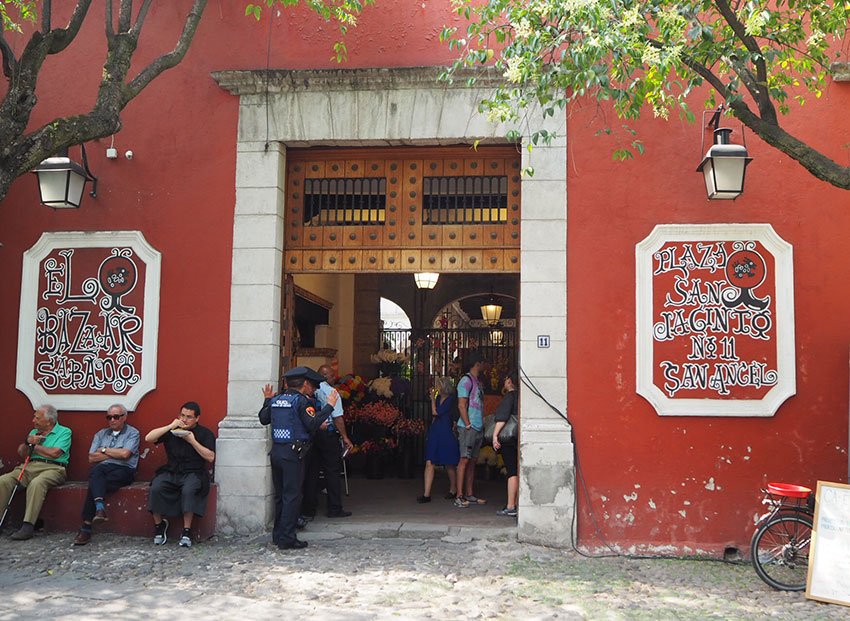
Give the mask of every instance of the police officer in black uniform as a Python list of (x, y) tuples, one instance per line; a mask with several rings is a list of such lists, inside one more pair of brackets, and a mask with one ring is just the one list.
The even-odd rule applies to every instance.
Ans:
[(315, 371), (306, 367), (296, 367), (284, 374), (288, 389), (275, 396), (271, 383), (263, 387), (264, 403), (258, 418), (263, 425), (271, 424), (273, 444), (270, 456), (276, 503), (276, 516), (272, 540), (281, 549), (299, 549), (307, 546), (307, 542), (298, 540), (295, 533), (296, 525), (300, 510), (305, 458), (309, 449), (311, 437), (332, 414), (334, 405), (339, 397), (335, 390), (329, 395), (326, 405), (317, 413), (313, 393), (323, 378)]

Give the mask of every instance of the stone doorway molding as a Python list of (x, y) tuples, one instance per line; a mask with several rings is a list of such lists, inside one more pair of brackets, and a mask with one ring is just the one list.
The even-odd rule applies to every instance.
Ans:
[[(501, 144), (510, 126), (490, 123), (478, 110), (478, 104), (502, 77), (495, 73), (480, 74), (472, 87), (459, 75), (453, 84), (438, 83), (439, 66), (422, 68), (246, 71), (218, 71), (211, 75), (222, 88), (240, 97), (233, 243), (228, 397), (227, 414), (218, 427), (216, 477), (218, 485), (217, 528), (222, 533), (255, 533), (265, 531), (272, 520), (272, 487), (267, 455), (270, 443), (268, 430), (258, 424), (256, 413), (261, 404), (261, 387), (279, 378), (280, 312), (284, 238), (286, 148), (322, 146), (355, 147), (411, 145)], [(565, 120), (544, 119), (539, 111), (528, 116), (529, 127), (557, 132), (555, 143), (523, 150), (523, 166), (534, 166), (534, 176), (523, 179), (521, 189), (520, 362), (524, 372), (552, 405), (566, 412), (566, 149)], [(521, 390), (521, 457), (518, 537), (522, 540), (564, 547), (569, 546), (574, 500), (574, 477), (571, 429), (524, 385)], [(548, 347), (540, 348), (538, 336), (548, 336)]]

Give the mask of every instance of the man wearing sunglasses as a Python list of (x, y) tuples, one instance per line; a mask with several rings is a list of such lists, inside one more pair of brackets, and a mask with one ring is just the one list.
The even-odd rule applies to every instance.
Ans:
[(93, 524), (102, 523), (108, 520), (105, 509), (105, 496), (133, 482), (139, 458), (140, 433), (137, 429), (127, 423), (128, 412), (122, 404), (114, 404), (108, 408), (106, 415), (107, 426), (96, 433), (93, 439), (88, 457), (89, 463), (93, 465), (89, 473), (87, 494), (82, 513), (82, 525), (74, 539), (74, 545), (85, 545), (91, 540)]

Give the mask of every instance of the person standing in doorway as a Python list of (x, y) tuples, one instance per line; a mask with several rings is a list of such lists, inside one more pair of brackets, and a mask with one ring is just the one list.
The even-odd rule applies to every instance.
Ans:
[(477, 458), (483, 442), (483, 392), (479, 379), (483, 359), (477, 351), (470, 351), (467, 356), (464, 366), (464, 374), (458, 382), (458, 407), (460, 416), (457, 423), (460, 457), (457, 470), (457, 495), (453, 504), (459, 508), (465, 508), (472, 504), (479, 505), (486, 504), (486, 500), (478, 498), (474, 495), (473, 485)]
[(330, 416), (339, 397), (336, 390), (331, 390), (325, 406), (317, 413), (314, 392), (324, 378), (308, 367), (296, 367), (283, 374), (288, 388), (276, 396), (272, 385), (268, 384), (263, 387), (264, 404), (258, 414), (260, 424), (271, 425), (273, 445), (270, 455), (273, 483), (275, 489), (276, 515), (272, 541), (280, 549), (285, 550), (306, 548), (307, 542), (296, 539), (296, 527), (301, 508), (304, 473), (304, 461), (309, 451), (311, 437)]
[(502, 443), (499, 439), (499, 434), (513, 415), (517, 417), (518, 395), (517, 387), (518, 379), (517, 371), (510, 371), (504, 379), (504, 387), (505, 393), (494, 414), (495, 424), (492, 439), (493, 448), (501, 454), (505, 465), (507, 480), (507, 499), (505, 508), (495, 512), (499, 515), (509, 517), (517, 517), (518, 485), (518, 446), (516, 437)]
[(435, 471), (435, 466), (444, 465), (449, 479), (450, 488), (447, 498), (454, 499), (457, 494), (457, 465), (460, 458), (458, 443), (453, 433), (454, 413), (457, 409), (457, 399), (451, 377), (439, 377), (436, 382), (436, 394), (431, 397), (432, 415), (432, 420), (425, 446), (424, 492), (422, 496), (417, 497), (417, 503), (426, 503), (431, 501), (431, 492)]
[[(324, 470), (327, 495), (326, 515), (330, 518), (342, 518), (350, 516), (352, 512), (342, 509), (342, 488), (340, 478), (342, 470), (342, 451), (353, 449), (353, 444), (348, 436), (343, 417), (344, 412), (341, 398), (334, 405), (333, 412), (326, 428), (322, 427), (315, 433), (307, 462), (301, 513), (306, 520), (314, 517), (317, 509), (320, 483), (319, 478), (320, 470)], [(321, 408), (326, 404), (336, 378), (331, 365), (321, 365), (318, 370), (323, 379), (315, 392), (315, 398)]]

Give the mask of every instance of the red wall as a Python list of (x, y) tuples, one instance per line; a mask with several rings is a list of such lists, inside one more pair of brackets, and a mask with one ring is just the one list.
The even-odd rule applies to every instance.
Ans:
[[(611, 161), (612, 141), (592, 136), (601, 126), (600, 112), (592, 105), (573, 107), (569, 120), (568, 187), (568, 402), (580, 462), (592, 502), (581, 501), (580, 541), (590, 549), (604, 548), (604, 541), (626, 547), (641, 543), (720, 551), (727, 546), (747, 548), (755, 514), (760, 512), (760, 488), (766, 481), (785, 481), (814, 486), (817, 480), (846, 481), (848, 453), (848, 343), (850, 339), (850, 294), (845, 286), (850, 266), (850, 194), (820, 181), (747, 130), (746, 143), (754, 160), (748, 169), (746, 191), (737, 201), (707, 201), (702, 176), (694, 171), (701, 158), (699, 124), (645, 119), (636, 126), (647, 147), (645, 155), (624, 163)], [(659, 223), (770, 223), (781, 237), (794, 246), (797, 393), (770, 418), (659, 417), (649, 403), (635, 393), (635, 246)], [(850, 137), (850, 84), (832, 84), (824, 97), (780, 120), (787, 129), (844, 164), (850, 163), (846, 146)], [(735, 141), (740, 143), (740, 125), (729, 119)], [(594, 532), (591, 510), (601, 526), (601, 536)]]
[[(113, 162), (104, 158), (110, 138), (87, 143), (91, 169), (101, 179), (97, 199), (86, 196), (81, 209), (53, 211), (38, 204), (35, 178), (29, 175), (17, 180), (0, 206), (0, 276), (4, 286), (0, 320), (0, 400), (3, 404), (0, 457), (7, 465), (16, 462), (15, 448), (31, 427), (32, 408), (27, 398), (15, 389), (15, 379), (22, 254), (46, 231), (109, 230), (140, 230), (162, 255), (162, 274), (157, 389), (143, 398), (130, 421), (144, 433), (173, 419), (183, 402), (196, 399), (202, 406), (202, 423), (215, 430), (226, 412), (231, 258), (238, 98), (218, 88), (209, 73), (217, 70), (266, 68), (268, 22), (244, 17), (244, 3), (222, 2), (208, 5), (194, 42), (183, 63), (155, 80), (122, 114), (123, 128), (113, 139), (121, 157)], [(350, 67), (432, 65), (447, 62), (449, 53), (437, 38), (447, 18), (447, 0), (418, 2), (383, 2), (368, 11), (348, 37)], [(102, 2), (95, 2), (77, 41), (62, 55), (48, 59), (40, 78), (34, 126), (56, 117), (82, 112), (94, 101), (104, 54)], [(302, 7), (273, 19), (270, 67), (290, 69), (339, 67), (331, 57), (338, 31)], [(172, 48), (190, 1), (153, 4), (143, 33), (137, 60), (142, 62)], [(84, 479), (88, 468), (86, 455), (93, 433), (106, 424), (100, 412), (60, 412), (60, 421), (75, 432), (69, 474), (71, 479)], [(140, 463), (140, 477), (149, 477), (164, 458), (159, 450)], [(128, 148), (135, 152), (132, 162), (122, 158)]]
[[(602, 125), (595, 105), (570, 109), (568, 160), (568, 343), (569, 406), (581, 467), (604, 539), (622, 546), (644, 543), (707, 548), (746, 545), (758, 504), (758, 488), (766, 479), (813, 483), (816, 479), (844, 480), (847, 461), (849, 295), (841, 283), (847, 278), (850, 195), (816, 180), (798, 165), (749, 134), (746, 141), (755, 160), (749, 169), (746, 194), (735, 202), (708, 203), (696, 167), (701, 158), (699, 126), (650, 120), (637, 124), (648, 154), (626, 163), (612, 162), (610, 139), (593, 135)], [(30, 427), (31, 406), (14, 387), (22, 253), (45, 231), (139, 229), (163, 255), (157, 389), (144, 398), (130, 420), (144, 432), (172, 419), (183, 401), (197, 399), (203, 407), (203, 423), (215, 430), (226, 410), (230, 270), (238, 98), (221, 91), (208, 75), (212, 70), (265, 68), (267, 24), (243, 17), (243, 3), (211, 3), (184, 63), (159, 78), (125, 110), (123, 130), (114, 137), (119, 153), (132, 148), (135, 159), (105, 160), (109, 139), (89, 143), (90, 163), (101, 182), (99, 197), (86, 199), (80, 210), (54, 212), (38, 204), (34, 178), (20, 178), (0, 206), (0, 268), (5, 302), (0, 309), (0, 398), (4, 404), (0, 456), (7, 464), (15, 459), (14, 448)], [(797, 363), (797, 394), (768, 419), (661, 418), (635, 391), (635, 315), (634, 248), (658, 223), (768, 222), (794, 247)], [(348, 37), (350, 67), (438, 65), (452, 57), (437, 37), (443, 24), (454, 20), (447, 10), (450, 0), (378, 0)], [(40, 82), (38, 123), (83, 109), (93, 101), (103, 55), (101, 3), (96, 3), (80, 37), (61, 58), (49, 59)], [(273, 68), (334, 68), (330, 47), (337, 33), (302, 8), (275, 18), (270, 63)], [(782, 122), (844, 163), (848, 161), (850, 85), (833, 85), (823, 99), (811, 103)], [(170, 46), (189, 0), (153, 5), (142, 41), (142, 59)], [(104, 424), (101, 413), (65, 412), (60, 419), (74, 430), (70, 477), (81, 479), (87, 471), (85, 453), (93, 432)], [(579, 530), (583, 546), (602, 546), (583, 500)], [(163, 456), (155, 454), (142, 463), (141, 476), (148, 478)], [(713, 476), (715, 492), (704, 488)]]

